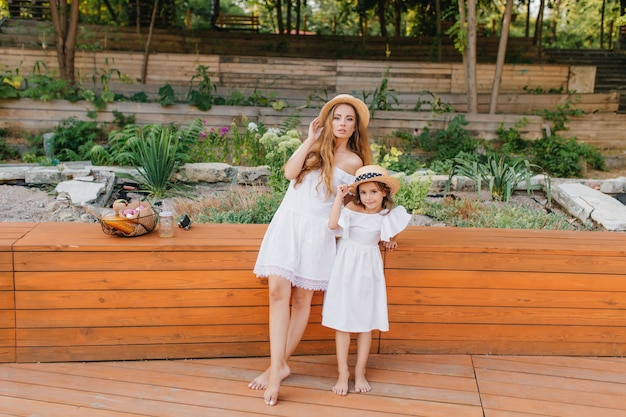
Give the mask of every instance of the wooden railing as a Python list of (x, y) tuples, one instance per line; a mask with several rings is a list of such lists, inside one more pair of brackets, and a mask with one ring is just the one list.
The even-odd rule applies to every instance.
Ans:
[[(265, 356), (269, 355), (267, 282), (254, 277), (252, 270), (266, 225), (194, 224), (189, 231), (177, 230), (174, 238), (161, 238), (155, 233), (131, 239), (105, 235), (97, 224), (59, 223), (21, 224), (1, 223), (0, 234), (0, 361), (9, 362), (122, 360), (135, 359)], [(626, 352), (626, 257), (626, 241), (621, 233), (433, 227), (411, 226), (398, 237), (399, 249), (384, 254), (390, 317), (390, 332), (375, 332), (372, 352), (399, 353), (549, 355), (624, 356)], [(320, 324), (322, 293), (315, 293), (309, 326), (296, 354), (333, 354), (334, 333)]]
[(250, 31), (259, 32), (259, 17), (253, 14), (251, 15), (232, 15), (220, 14), (217, 19), (216, 24), (218, 28), (224, 30), (246, 31)]

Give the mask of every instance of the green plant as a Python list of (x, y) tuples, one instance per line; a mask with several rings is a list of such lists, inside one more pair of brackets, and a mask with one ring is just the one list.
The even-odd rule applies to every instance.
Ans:
[(575, 104), (572, 100), (568, 100), (564, 105), (557, 105), (555, 110), (541, 110), (534, 113), (541, 116), (545, 119), (552, 122), (551, 131), (548, 135), (555, 132), (567, 130), (566, 124), (569, 120), (569, 116), (579, 116), (584, 114), (584, 110), (573, 108), (572, 105)]
[[(110, 82), (116, 74), (120, 81), (128, 82), (129, 77), (123, 76), (119, 69), (111, 68), (109, 58), (105, 58), (104, 68), (95, 70), (91, 77), (94, 87), (94, 91), (98, 81), (100, 81), (102, 91), (99, 97), (101, 100), (95, 98), (99, 96), (95, 94), (89, 96), (96, 105), (97, 108), (102, 108), (102, 103), (106, 104), (115, 101), (115, 94), (110, 89)], [(111, 59), (111, 63), (114, 63), (114, 59)]]
[(23, 87), (20, 93), (20, 97), (29, 98), (44, 101), (48, 101), (58, 99), (64, 99), (73, 102), (77, 101), (82, 98), (79, 86), (71, 83), (69, 81), (58, 78), (54, 73), (49, 71), (45, 62), (36, 61), (33, 68), (33, 72), (27, 76), (23, 78)]
[(177, 152), (179, 137), (178, 132), (170, 126), (166, 127), (159, 124), (145, 126), (136, 130), (136, 136), (132, 140), (131, 149), (133, 153), (132, 163), (137, 170), (141, 178), (139, 183), (141, 191), (156, 199), (167, 196), (173, 191), (177, 191), (176, 186), (172, 181), (173, 176), (180, 162)]
[(270, 128), (260, 139), (260, 143), (266, 150), (266, 162), (270, 169), (270, 177), (268, 183), (275, 192), (283, 193), (288, 189), (289, 182), (285, 177), (283, 171), (283, 167), (286, 162), (301, 144), (298, 130), (292, 129), (285, 132), (275, 128)]
[(549, 135), (537, 140), (532, 143), (533, 163), (542, 167), (551, 175), (555, 177), (568, 178), (574, 177), (578, 178), (582, 177), (586, 162), (594, 168), (600, 170), (606, 170), (604, 158), (597, 149), (588, 144), (579, 144), (574, 137), (567, 139), (559, 135)]
[(461, 152), (473, 153), (478, 147), (480, 142), (472, 138), (470, 134), (464, 127), (469, 123), (461, 113), (453, 118), (445, 129), (437, 131), (431, 134), (430, 129), (426, 126), (423, 131), (418, 137), (418, 142), (423, 150), (434, 153), (434, 159), (444, 160), (453, 158)]
[(580, 226), (574, 225), (566, 215), (552, 211), (539, 211), (535, 208), (514, 204), (487, 204), (473, 199), (458, 199), (446, 198), (439, 202), (431, 202), (427, 204), (425, 214), (435, 219), (451, 226), (460, 227), (491, 228), (526, 229), (571, 230), (586, 230), (590, 228), (586, 225)]
[(528, 123), (528, 119), (522, 118), (511, 128), (505, 129), (502, 123), (496, 130), (497, 137), (501, 144), (501, 152), (505, 154), (518, 154), (525, 151), (530, 145), (530, 141), (523, 138), (519, 129), (523, 127)]
[(419, 162), (416, 158), (409, 154), (405, 153), (393, 146), (388, 148), (384, 145), (376, 143), (371, 143), (370, 147), (372, 151), (372, 159), (375, 163), (384, 167), (391, 171), (408, 173), (413, 172), (420, 166)]
[(429, 176), (414, 174), (408, 177), (402, 173), (399, 177), (401, 184), (400, 189), (394, 197), (394, 204), (404, 206), (410, 214), (420, 214), (424, 212), (426, 204), (426, 199), (432, 183), (432, 178)]
[(55, 129), (52, 150), (54, 157), (62, 161), (76, 161), (89, 159), (89, 153), (92, 147), (97, 144), (106, 142), (107, 134), (104, 128), (95, 121), (84, 121), (78, 120), (75, 116), (67, 119), (62, 120)]
[[(209, 66), (199, 65), (196, 70), (196, 74), (192, 77), (187, 95), (187, 102), (191, 105), (196, 106), (199, 110), (204, 111), (210, 110), (213, 104), (214, 94), (216, 90), (216, 85), (212, 83), (211, 79), (208, 73)], [(194, 80), (200, 79), (197, 89), (194, 89)]]
[(507, 157), (503, 156), (492, 156), (487, 157), (486, 162), (482, 163), (475, 160), (469, 160), (462, 158), (454, 158), (455, 166), (450, 176), (455, 175), (461, 175), (473, 179), (476, 185), (478, 195), (480, 195), (482, 185), (486, 185), (489, 190), (492, 201), (503, 201), (508, 202), (514, 190), (523, 182), (525, 182), (527, 193), (530, 194), (532, 190), (541, 187), (531, 184), (531, 178), (533, 174), (532, 169), (537, 168), (524, 159), (509, 161)]
[[(429, 91), (424, 90), (420, 94), (416, 103), (413, 110), (417, 112), (423, 111), (422, 108), (423, 106), (427, 105), (431, 113), (436, 114), (447, 113), (454, 112), (454, 107), (447, 103), (442, 102), (440, 97)], [(423, 100), (424, 95), (430, 99)]]
[(165, 85), (159, 88), (157, 102), (163, 107), (165, 107), (175, 103), (176, 100), (175, 95), (175, 91), (169, 83), (166, 83)]
[(11, 160), (18, 159), (20, 155), (18, 151), (10, 146), (4, 136), (5, 133), (3, 129), (0, 133), (0, 160)]
[[(236, 196), (231, 192), (222, 203), (221, 207), (213, 207), (205, 209), (198, 217), (198, 223), (222, 223), (255, 224), (267, 224), (271, 221), (283, 198), (283, 194), (274, 192), (261, 194), (257, 195), (252, 204), (241, 205), (241, 190), (238, 190)], [(233, 201), (237, 203), (233, 205)]]
[(389, 67), (388, 66), (379, 86), (375, 89), (373, 93), (362, 92), (363, 100), (365, 103), (371, 94), (372, 99), (369, 108), (372, 113), (376, 110), (386, 111), (393, 110), (393, 106), (399, 104), (399, 100), (390, 92), (394, 91), (388, 88)]

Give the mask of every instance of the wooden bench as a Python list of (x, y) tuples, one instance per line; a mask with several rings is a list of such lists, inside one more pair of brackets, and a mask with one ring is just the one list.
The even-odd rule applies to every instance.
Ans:
[(217, 27), (222, 30), (249, 31), (259, 32), (259, 17), (253, 14), (251, 15), (234, 15), (220, 14), (216, 22)]
[[(162, 239), (156, 233), (132, 239), (105, 235), (97, 224), (44, 223), (25, 225), (0, 224), (0, 337), (0, 362), (36, 362), (269, 356), (267, 283), (253, 276), (252, 270), (266, 225), (194, 224), (189, 231), (177, 230), (174, 238)], [(374, 333), (372, 352), (391, 353), (555, 355), (620, 356), (626, 355), (626, 240), (621, 233), (433, 227), (411, 226), (398, 237), (399, 249), (385, 255), (391, 331)], [(333, 354), (334, 332), (320, 325), (322, 293), (314, 294), (311, 321), (296, 354)]]

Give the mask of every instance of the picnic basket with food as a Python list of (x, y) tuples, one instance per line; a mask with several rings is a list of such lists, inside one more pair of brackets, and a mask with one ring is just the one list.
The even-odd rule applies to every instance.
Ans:
[(158, 223), (158, 215), (148, 201), (132, 201), (130, 202), (120, 199), (115, 201), (110, 209), (100, 209), (84, 204), (86, 211), (95, 216), (101, 225), (102, 229), (105, 234), (126, 237), (134, 237), (144, 235), (153, 231), (156, 227)]

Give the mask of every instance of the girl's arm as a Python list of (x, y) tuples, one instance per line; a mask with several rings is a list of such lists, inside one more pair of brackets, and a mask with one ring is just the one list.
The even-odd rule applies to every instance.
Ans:
[(338, 223), (340, 216), (344, 198), (348, 193), (349, 186), (346, 184), (344, 184), (339, 186), (337, 190), (337, 194), (332, 206), (329, 218), (328, 225), (331, 230), (335, 230), (339, 228), (339, 223)]
[(298, 149), (294, 152), (290, 158), (286, 163), (284, 167), (284, 171), (285, 177), (289, 180), (295, 179), (303, 169), (306, 158), (313, 144), (320, 138), (323, 127), (321, 127), (319, 118), (315, 118), (309, 125), (308, 136)]

